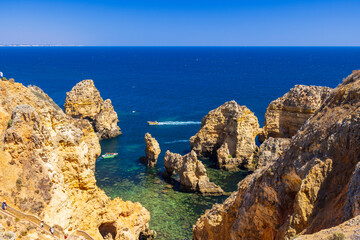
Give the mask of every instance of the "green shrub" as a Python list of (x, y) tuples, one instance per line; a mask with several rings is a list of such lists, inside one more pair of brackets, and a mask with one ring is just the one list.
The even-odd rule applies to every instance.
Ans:
[(345, 238), (345, 234), (340, 232), (336, 232), (338, 233), (335, 233), (330, 236), (328, 236), (328, 240), (344, 240)]
[(231, 159), (233, 157), (230, 155), (228, 155), (228, 158)]
[(15, 222), (19, 222), (20, 220), (20, 219), (16, 217), (15, 220)]
[(23, 179), (19, 178), (16, 180), (16, 184), (17, 188), (21, 188), (22, 186), (22, 180)]
[(22, 233), (21, 231), (21, 236), (25, 236), (29, 233), (27, 231), (23, 231)]
[(14, 119), (10, 119), (8, 122), (8, 128), (10, 128), (12, 126), (13, 120)]

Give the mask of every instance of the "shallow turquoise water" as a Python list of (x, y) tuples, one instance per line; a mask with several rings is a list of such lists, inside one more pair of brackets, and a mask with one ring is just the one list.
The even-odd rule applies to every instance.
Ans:
[[(120, 197), (124, 200), (128, 200), (141, 203), (144, 207), (150, 211), (151, 215), (150, 227), (158, 233), (157, 239), (192, 239), (192, 225), (195, 224), (197, 218), (215, 203), (221, 203), (228, 196), (203, 196), (193, 193), (187, 193), (179, 191), (179, 184), (175, 179), (173, 184), (166, 181), (160, 176), (164, 168), (157, 167), (153, 169), (145, 168), (140, 162), (131, 168), (124, 167), (121, 163), (122, 159), (115, 159), (99, 160), (96, 167), (96, 176), (98, 186), (106, 192), (111, 198)], [(228, 172), (211, 168), (211, 164), (209, 160), (204, 160), (210, 179), (221, 186), (227, 192), (232, 191), (236, 189), (236, 184), (248, 173), (244, 171), (232, 172)]]

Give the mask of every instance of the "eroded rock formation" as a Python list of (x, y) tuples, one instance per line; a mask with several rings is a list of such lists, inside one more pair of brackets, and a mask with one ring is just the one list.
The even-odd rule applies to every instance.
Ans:
[(195, 151), (200, 157), (208, 157), (217, 159), (218, 167), (228, 170), (243, 167), (250, 169), (254, 168), (253, 158), (257, 148), (255, 140), (259, 130), (259, 125), (257, 117), (245, 106), (240, 106), (235, 101), (231, 101), (224, 104), (216, 109), (209, 112), (202, 120), (201, 127), (197, 134), (190, 139), (191, 149)]
[(145, 135), (145, 142), (146, 146), (145, 151), (146, 156), (143, 159), (144, 163), (148, 166), (150, 167), (154, 167), (157, 163), (157, 161), (158, 157), (161, 152), (161, 150), (159, 144), (156, 139), (151, 136), (151, 134), (147, 133)]
[(177, 173), (180, 179), (180, 185), (182, 190), (187, 191), (194, 192), (198, 192), (205, 195), (220, 195), (224, 193), (222, 189), (214, 183), (210, 181), (206, 174), (206, 170), (202, 162), (198, 160), (195, 151), (193, 151), (183, 156), (179, 155), (181, 154), (172, 153), (168, 150), (165, 155), (164, 162), (165, 170), (163, 175), (166, 177), (169, 177), (176, 173)]
[(311, 234), (340, 224), (356, 216), (359, 212), (359, 195), (360, 191), (358, 186), (360, 153), (360, 71), (354, 71), (343, 83), (333, 90), (328, 98), (319, 109), (305, 124), (290, 141), (289, 147), (275, 162), (257, 170), (239, 183), (238, 191), (226, 202), (228, 206), (215, 206), (198, 220), (194, 228), (194, 239), (207, 239), (211, 235), (213, 239), (289, 239), (298, 234)]
[[(111, 234), (114, 239), (138, 239), (141, 233), (148, 233), (149, 212), (138, 203), (127, 201), (125, 202), (118, 198), (112, 200), (101, 190), (97, 188), (94, 174), (95, 162), (101, 151), (98, 138), (89, 122), (83, 119), (74, 119), (66, 115), (41, 89), (31, 86), (27, 88), (19, 83), (0, 81), (0, 181), (2, 185), (0, 192), (0, 198), (6, 198), (8, 205), (17, 208), (23, 212), (36, 215), (47, 223), (58, 226), (68, 233), (76, 229), (84, 230), (96, 239), (103, 239), (103, 235)], [(111, 226), (102, 230), (98, 228), (104, 225)]]
[(259, 137), (259, 141), (262, 142), (269, 137), (280, 138), (289, 138), (296, 134), (296, 133), (323, 103), (325, 99), (329, 96), (332, 89), (327, 87), (298, 85), (294, 85), (296, 86), (283, 96), (275, 100), (270, 103), (266, 112), (265, 117), (264, 127), (262, 128), (262, 132)]
[(74, 86), (72, 90), (66, 93), (66, 97), (64, 106), (64, 110), (66, 114), (74, 118), (81, 119), (85, 119), (90, 121), (93, 126), (96, 133), (100, 139), (106, 139), (115, 137), (121, 134), (120, 129), (117, 124), (119, 120), (116, 112), (115, 112), (110, 99), (104, 101), (101, 97), (99, 92), (96, 88), (94, 84), (93, 80), (83, 80)]
[(278, 159), (287, 148), (289, 146), (290, 140), (289, 138), (274, 138), (270, 137), (263, 142), (260, 147), (259, 150), (256, 168), (260, 168)]

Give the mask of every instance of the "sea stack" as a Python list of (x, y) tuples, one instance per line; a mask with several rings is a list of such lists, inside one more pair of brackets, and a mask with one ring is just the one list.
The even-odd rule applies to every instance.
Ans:
[(233, 100), (226, 103), (216, 109), (209, 112), (202, 120), (200, 129), (196, 135), (190, 138), (191, 149), (195, 151), (199, 157), (208, 157), (216, 159), (219, 167), (227, 170), (236, 169), (241, 167), (253, 170), (254, 166), (253, 161), (254, 155), (258, 148), (255, 143), (255, 139), (259, 131), (259, 125), (257, 117), (245, 106), (240, 106)]
[(314, 86), (296, 85), (292, 89), (283, 96), (271, 102), (268, 107), (265, 116), (264, 126), (260, 135), (259, 136), (259, 141), (262, 142), (269, 137), (278, 138), (292, 138), (308, 119), (313, 115), (315, 111), (319, 109), (322, 104), (330, 94), (332, 89), (328, 87)]
[(156, 139), (152, 137), (150, 133), (146, 133), (145, 136), (145, 145), (146, 143), (145, 153), (146, 155), (144, 159), (143, 157), (143, 161), (145, 162), (148, 167), (153, 167), (157, 164), (157, 160), (159, 155), (161, 152), (161, 150), (159, 144)]
[(115, 112), (110, 99), (104, 101), (101, 97), (99, 92), (96, 88), (94, 84), (93, 80), (83, 80), (75, 85), (70, 92), (67, 92), (64, 106), (64, 110), (66, 114), (74, 118), (83, 119), (90, 121), (97, 135), (101, 139), (106, 139), (115, 137), (121, 134), (120, 128), (117, 124), (119, 120), (116, 112)]
[[(360, 190), (359, 186), (360, 170), (360, 71), (355, 71), (332, 91), (326, 100), (314, 114), (290, 140), (289, 147), (285, 149), (279, 158), (266, 166), (257, 170), (239, 183), (238, 190), (222, 205), (216, 204), (199, 219), (193, 229), (195, 240), (212, 239), (293, 239), (296, 235), (296, 239), (346, 239), (356, 239), (356, 232), (359, 228), (359, 202)], [(345, 230), (342, 238), (332, 238), (334, 233)], [(315, 234), (311, 236), (302, 238), (300, 234)], [(324, 229), (322, 238), (320, 231)]]
[(183, 156), (179, 155), (181, 154), (172, 153), (168, 150), (165, 155), (164, 162), (165, 170), (163, 176), (166, 177), (170, 177), (176, 172), (180, 179), (180, 185), (182, 190), (192, 192), (198, 192), (204, 195), (221, 195), (225, 192), (217, 185), (209, 180), (207, 176), (205, 168), (201, 161), (198, 160), (195, 151), (193, 151)]

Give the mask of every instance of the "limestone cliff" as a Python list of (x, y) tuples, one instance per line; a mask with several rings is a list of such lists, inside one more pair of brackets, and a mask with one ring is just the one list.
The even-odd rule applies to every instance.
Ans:
[(290, 140), (289, 138), (273, 138), (271, 137), (267, 139), (261, 144), (257, 158), (257, 161), (256, 168), (260, 168), (278, 159), (287, 148), (289, 146)]
[(255, 139), (259, 130), (259, 125), (258, 120), (254, 114), (245, 106), (239, 106), (235, 101), (231, 101), (224, 104), (216, 109), (209, 112), (202, 120), (200, 129), (197, 134), (190, 139), (191, 149), (195, 151), (200, 157), (208, 157), (217, 159), (218, 167), (225, 169), (235, 169), (239, 167), (244, 167), (250, 169), (254, 168), (253, 158), (257, 147), (255, 143)]
[(311, 234), (326, 228), (333, 227), (359, 214), (359, 203), (360, 190), (358, 186), (360, 153), (360, 71), (354, 71), (343, 83), (333, 90), (328, 98), (319, 109), (305, 124), (290, 141), (289, 148), (274, 162), (248, 176), (240, 182), (238, 190), (234, 198), (227, 201), (228, 206), (219, 207), (215, 206), (198, 220), (194, 228), (194, 239), (288, 239), (298, 234)]
[(269, 137), (280, 138), (289, 138), (296, 134), (296, 133), (321, 105), (328, 96), (329, 96), (332, 89), (327, 87), (297, 85), (283, 96), (271, 102), (268, 107), (265, 116), (264, 126), (258, 140), (262, 142)]
[(180, 179), (180, 185), (182, 190), (187, 191), (194, 192), (198, 192), (205, 195), (220, 195), (224, 193), (222, 189), (214, 183), (210, 181), (206, 174), (206, 170), (202, 162), (198, 160), (195, 152), (193, 151), (183, 156), (167, 151), (165, 156), (164, 161), (165, 170), (163, 176), (166, 177), (170, 177), (176, 172)]
[(151, 134), (147, 133), (145, 135), (145, 143), (146, 145), (145, 150), (145, 154), (146, 156), (141, 160), (149, 167), (153, 167), (157, 164), (157, 160), (159, 155), (161, 152), (161, 150), (159, 144), (156, 139), (151, 136)]
[(103, 236), (110, 235), (114, 239), (137, 239), (141, 233), (148, 232), (149, 212), (138, 203), (125, 202), (118, 198), (112, 200), (101, 190), (97, 188), (94, 174), (95, 162), (101, 151), (98, 138), (89, 122), (83, 119), (74, 119), (66, 115), (41, 89), (32, 86), (26, 87), (19, 83), (0, 81), (0, 181), (2, 185), (0, 192), (0, 197), (6, 198), (8, 204), (26, 213), (37, 215), (49, 224), (58, 226), (68, 232), (77, 229), (85, 230), (96, 239), (103, 239)]
[(111, 138), (115, 137), (121, 134), (120, 129), (117, 124), (119, 120), (116, 112), (115, 112), (110, 99), (104, 101), (101, 97), (99, 92), (96, 88), (94, 84), (93, 80), (83, 80), (74, 86), (71, 91), (66, 93), (66, 97), (64, 106), (64, 110), (66, 114), (74, 118), (81, 119), (88, 119), (93, 126), (96, 133), (100, 139), (104, 139)]
[(347, 239), (356, 240), (360, 238), (360, 216), (357, 216), (337, 226), (327, 229), (325, 229), (313, 234), (308, 234), (295, 237), (294, 240), (342, 240)]

